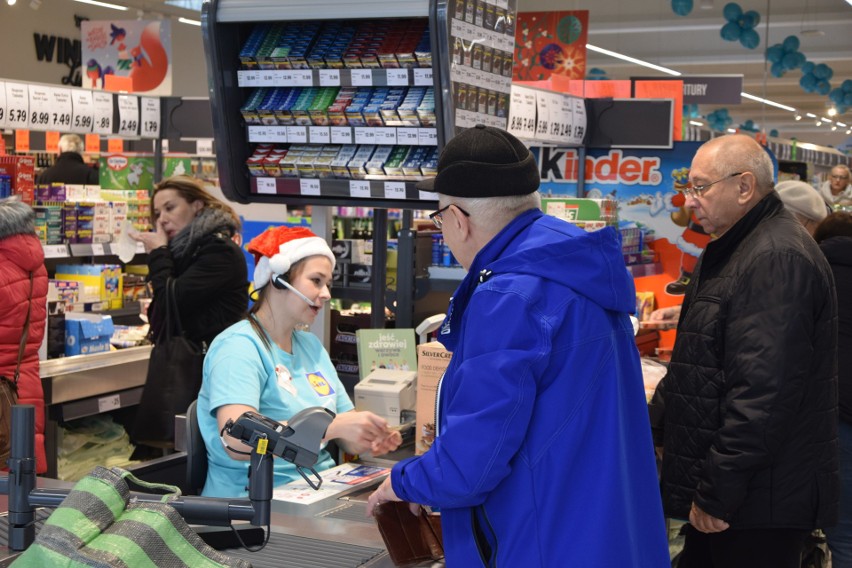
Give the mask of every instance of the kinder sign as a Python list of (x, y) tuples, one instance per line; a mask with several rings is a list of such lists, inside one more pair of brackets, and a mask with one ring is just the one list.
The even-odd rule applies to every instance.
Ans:
[[(613, 149), (601, 156), (587, 155), (584, 160), (585, 164), (585, 182), (628, 185), (659, 185), (662, 179), (660, 169), (661, 159), (657, 156), (642, 157), (631, 155), (625, 155), (625, 151)], [(580, 159), (575, 149), (542, 147), (532, 149), (539, 165), (542, 182), (577, 182), (580, 174)]]

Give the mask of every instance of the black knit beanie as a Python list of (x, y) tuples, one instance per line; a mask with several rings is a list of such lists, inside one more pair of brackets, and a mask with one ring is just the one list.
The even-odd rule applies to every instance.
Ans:
[(441, 153), (437, 167), (437, 176), (417, 183), (417, 189), (464, 198), (478, 198), (526, 195), (536, 191), (540, 184), (538, 166), (531, 152), (516, 138), (504, 130), (482, 125), (476, 125), (451, 139)]

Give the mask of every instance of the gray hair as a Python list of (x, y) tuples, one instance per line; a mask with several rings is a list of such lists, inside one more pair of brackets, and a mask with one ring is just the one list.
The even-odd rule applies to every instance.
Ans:
[(85, 145), (81, 137), (75, 134), (66, 134), (60, 137), (58, 145), (59, 150), (61, 153), (68, 152), (74, 152), (82, 156), (85, 150)]
[(482, 198), (475, 198), (445, 197), (446, 203), (442, 200), (442, 206), (452, 203), (463, 209), (481, 225), (486, 223), (497, 232), (522, 213), (531, 209), (541, 209), (541, 198), (538, 190), (526, 195)]
[(726, 135), (714, 139), (706, 144), (718, 146), (713, 167), (720, 176), (732, 174), (736, 172), (751, 172), (755, 177), (757, 187), (761, 195), (767, 194), (774, 188), (774, 169), (768, 152), (753, 139), (744, 135)]

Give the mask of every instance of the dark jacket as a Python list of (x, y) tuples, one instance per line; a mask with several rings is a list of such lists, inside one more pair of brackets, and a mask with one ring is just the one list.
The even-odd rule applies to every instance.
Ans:
[(836, 299), (830, 267), (814, 242), (773, 192), (760, 202), (720, 238), (710, 243), (700, 258), (685, 297), (669, 371), (660, 384), (652, 402), (652, 423), (658, 430), (664, 423), (664, 454), (662, 474), (663, 506), (670, 517), (687, 519), (692, 502), (711, 515), (729, 522), (732, 528), (785, 528), (810, 529), (829, 526), (836, 522), (839, 491), (837, 444)]
[(240, 320), (245, 315), (248, 305), (248, 283), (246, 259), (241, 250), (226, 234), (213, 233), (199, 239), (183, 257), (175, 259), (169, 249), (164, 247), (153, 250), (149, 256), (149, 280), (153, 289), (153, 299), (149, 313), (155, 341), (165, 314), (164, 299), (168, 277), (176, 277), (175, 292), (183, 329), (187, 337), (198, 344), (204, 341), (208, 346), (221, 331)]
[[(44, 262), (44, 252), (35, 232), (34, 214), (31, 208), (22, 202), (0, 200), (0, 375), (12, 379), (16, 368), (22, 333), (28, 307), (30, 311), (30, 323), (18, 381), (18, 403), (35, 405), (35, 437), (36, 473), (45, 473), (47, 469), (44, 439), (45, 425), (44, 396), (39, 371), (39, 349), (45, 332), (48, 277)], [(30, 274), (34, 275), (30, 292)], [(7, 467), (4, 462), (0, 467)]]
[(57, 158), (53, 166), (49, 167), (36, 178), (36, 185), (47, 185), (54, 183), (86, 185), (99, 185), (99, 172), (93, 168), (86, 165), (82, 157), (77, 152), (63, 152)]
[(840, 416), (842, 420), (852, 423), (852, 237), (837, 236), (824, 240), (819, 245), (826, 257), (834, 274), (838, 303), (838, 381)]

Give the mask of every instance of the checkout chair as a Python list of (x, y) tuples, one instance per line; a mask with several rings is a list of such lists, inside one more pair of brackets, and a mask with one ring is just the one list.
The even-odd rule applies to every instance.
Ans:
[(188, 495), (201, 495), (206, 479), (208, 467), (208, 458), (204, 441), (199, 426), (197, 418), (197, 400), (194, 400), (187, 409), (186, 415), (185, 444), (187, 456), (186, 463), (186, 489)]

